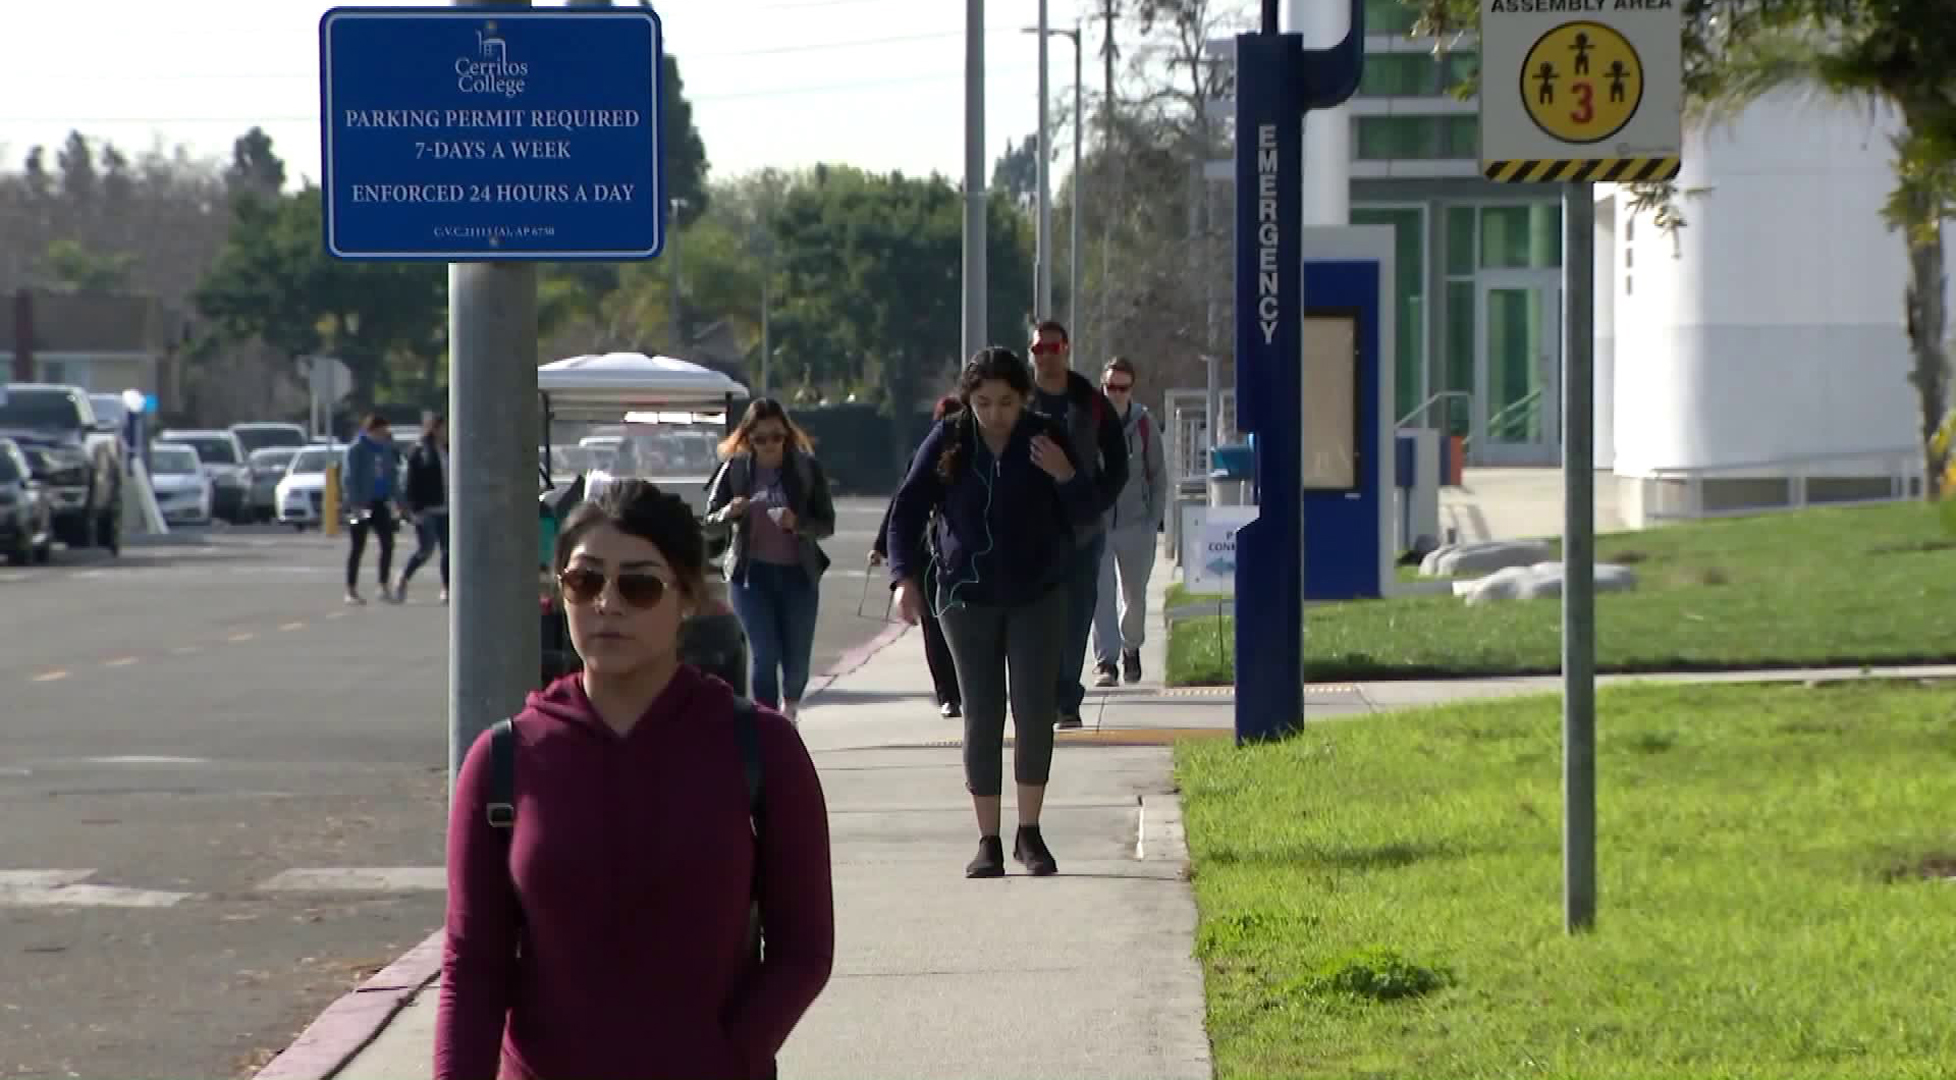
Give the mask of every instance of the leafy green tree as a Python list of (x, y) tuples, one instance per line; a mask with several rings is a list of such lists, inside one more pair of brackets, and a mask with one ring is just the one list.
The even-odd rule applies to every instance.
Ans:
[(343, 360), (355, 376), (354, 402), (369, 405), (387, 379), (390, 361), (419, 365), (426, 392), (436, 385), (445, 348), (446, 274), (441, 266), (416, 263), (354, 262), (331, 259), (323, 250), (321, 192), (311, 185), (298, 192), (273, 199), (245, 198), (234, 203), (235, 222), (216, 262), (200, 281), (193, 297), (200, 312), (213, 323), (215, 343), (261, 340), (291, 359), (327, 351)]
[[(844, 168), (821, 168), (789, 193), (774, 224), (781, 279), (781, 312), (776, 335), (784, 375), (809, 385), (866, 389), (894, 415), (903, 416), (923, 398), (938, 393), (959, 362), (962, 313), (962, 195), (943, 178), (915, 179), (896, 173), (880, 176)], [(988, 221), (990, 331), (992, 341), (1023, 348), (1031, 296), (1031, 249), (1023, 217), (1002, 193), (991, 198)], [(907, 432), (895, 431), (899, 453), (907, 452)]]
[(97, 252), (75, 240), (64, 238), (50, 242), (43, 257), (45, 272), (58, 289), (85, 294), (109, 294), (126, 290), (137, 256), (127, 252)]

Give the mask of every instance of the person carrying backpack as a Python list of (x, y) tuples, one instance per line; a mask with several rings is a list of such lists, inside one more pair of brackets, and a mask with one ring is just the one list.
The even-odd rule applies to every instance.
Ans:
[(1121, 421), (1132, 467), (1116, 504), (1106, 517), (1108, 543), (1101, 564), (1093, 629), (1093, 641), (1096, 663), (1096, 687), (1112, 687), (1122, 677), (1131, 685), (1143, 678), (1139, 652), (1145, 638), (1147, 588), (1156, 557), (1157, 539), (1170, 504), (1165, 456), (1151, 415), (1145, 407), (1133, 401), (1137, 370), (1128, 358), (1116, 356), (1103, 369), (1101, 387)]
[(820, 600), (819, 581), (831, 562), (818, 542), (834, 534), (836, 515), (828, 484), (809, 440), (778, 401), (765, 397), (752, 402), (735, 430), (719, 447), (724, 464), (709, 487), (707, 520), (711, 526), (731, 532), (724, 563), (731, 603), (750, 641), (752, 694), (756, 699), (795, 720), (809, 677)]
[[(921, 577), (936, 573), (936, 607), (953, 657), (964, 708), (964, 769), (980, 834), (979, 851), (964, 870), (969, 878), (996, 878), (1006, 873), (1001, 828), (1002, 757), (1008, 686), (1015, 734), (1014, 763), (1019, 823), (1012, 854), (1033, 876), (1054, 874), (1058, 868), (1039, 825), (1053, 754), (1057, 688), (1068, 598), (1065, 584), (1074, 548), (1073, 526), (1097, 516), (1093, 485), (1079, 466), (1065, 428), (1026, 407), (1034, 387), (1026, 363), (1008, 349), (988, 347), (966, 364), (959, 382), (962, 409), (947, 416), (925, 439), (893, 501), (888, 528), (889, 561), (896, 606), (906, 623), (919, 623), (926, 600)], [(932, 545), (924, 542), (933, 513), (937, 516)]]
[(1120, 419), (1095, 382), (1070, 369), (1070, 339), (1063, 324), (1046, 320), (1036, 325), (1030, 350), (1035, 371), (1030, 409), (1064, 426), (1094, 493), (1094, 517), (1074, 528), (1075, 548), (1067, 560), (1067, 601), (1057, 686), (1059, 711), (1055, 723), (1060, 729), (1080, 729), (1086, 692), (1082, 679), (1097, 602), (1102, 558), (1107, 542), (1105, 515), (1112, 510), (1129, 477), (1130, 465)]
[(687, 502), (640, 480), (619, 480), (573, 512), (558, 539), (553, 564), (566, 601), (570, 634), (585, 667), (531, 695), (522, 713), (475, 741), (456, 778), (448, 831), (445, 942), (434, 1048), (435, 1080), (586, 1080), (603, 1077), (772, 1078), (777, 1052), (831, 977), (834, 954), (833, 884), (825, 799), (813, 762), (791, 723), (771, 709), (740, 701), (726, 685), (679, 661), (680, 621), (706, 598), (704, 540)]

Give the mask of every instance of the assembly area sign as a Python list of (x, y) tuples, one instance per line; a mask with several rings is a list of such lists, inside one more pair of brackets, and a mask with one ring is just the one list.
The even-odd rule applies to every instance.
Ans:
[(660, 94), (661, 26), (655, 13), (642, 9), (519, 9), (337, 8), (320, 21), (324, 240), (329, 255), (347, 259), (415, 259), (449, 261), (632, 260), (654, 258), (663, 246), (665, 218)]
[(1489, 179), (1507, 182), (1552, 181), (1632, 182), (1671, 179), (1679, 172), (1682, 138), (1682, 24), (1678, 0), (1482, 0), (1481, 45), (1480, 140), (1483, 172)]

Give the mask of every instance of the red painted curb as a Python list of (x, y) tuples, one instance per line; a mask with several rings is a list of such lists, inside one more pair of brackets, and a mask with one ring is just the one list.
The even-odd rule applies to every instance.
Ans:
[(254, 1080), (325, 1080), (367, 1047), (414, 996), (439, 976), (445, 932), (439, 930), (329, 1007), (286, 1049), (254, 1076)]
[(817, 677), (817, 684), (804, 692), (803, 699), (804, 704), (814, 700), (833, 685), (837, 680), (858, 670), (868, 663), (870, 659), (902, 637), (911, 627), (901, 622), (887, 626), (869, 641), (843, 654), (830, 669)]

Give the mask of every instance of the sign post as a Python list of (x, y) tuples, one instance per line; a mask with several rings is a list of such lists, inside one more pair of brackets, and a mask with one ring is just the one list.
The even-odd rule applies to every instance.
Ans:
[(1561, 182), (1564, 236), (1562, 278), (1562, 419), (1564, 495), (1562, 661), (1564, 684), (1564, 927), (1572, 933), (1592, 928), (1596, 912), (1593, 305), (1594, 301), (1594, 182), (1648, 182), (1674, 179), (1680, 170), (1682, 146), (1681, 16), (1674, 0), (1628, 0), (1592, 11), (1543, 13), (1529, 0), (1482, 0), (1481, 140), (1483, 173), (1494, 182)]
[(1328, 50), (1305, 50), (1300, 34), (1278, 32), (1276, 4), (1265, 0), (1262, 32), (1237, 36), (1235, 179), (1237, 189), (1235, 242), (1237, 426), (1250, 435), (1255, 460), (1256, 518), (1237, 529), (1237, 577), (1251, 586), (1237, 591), (1235, 729), (1238, 744), (1280, 737), (1303, 723), (1305, 675), (1303, 659), (1304, 436), (1301, 412), (1304, 337), (1303, 126), (1306, 111), (1339, 104), (1355, 92), (1363, 65), (1363, 0), (1352, 0), (1350, 28), (1344, 40)]
[(537, 261), (653, 259), (663, 248), (667, 218), (661, 138), (661, 26), (647, 9), (529, 9), (528, 0), (468, 0), (452, 8), (339, 8), (320, 19), (324, 162), (323, 241), (328, 254), (341, 259), (449, 262), (450, 503), (454, 534), (448, 717), (450, 781), (483, 729), (520, 709), (541, 668), (537, 592)]

